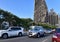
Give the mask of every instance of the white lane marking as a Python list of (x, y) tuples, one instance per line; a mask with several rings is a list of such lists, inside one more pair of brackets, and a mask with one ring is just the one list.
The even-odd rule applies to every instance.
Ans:
[(49, 39), (46, 39), (41, 42), (45, 42)]

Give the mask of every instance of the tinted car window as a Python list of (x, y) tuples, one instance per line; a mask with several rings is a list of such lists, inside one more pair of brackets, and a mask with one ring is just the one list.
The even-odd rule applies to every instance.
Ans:
[(21, 30), (21, 28), (11, 28), (11, 30)]
[(21, 28), (17, 28), (17, 30), (21, 30)]

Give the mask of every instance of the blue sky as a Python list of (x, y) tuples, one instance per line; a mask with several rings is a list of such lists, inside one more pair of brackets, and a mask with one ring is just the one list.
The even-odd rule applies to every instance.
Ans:
[[(0, 7), (1, 9), (6, 10), (21, 18), (32, 18), (33, 20), (34, 14), (34, 0), (0, 0)], [(53, 8), (55, 12), (60, 13), (60, 0), (46, 0), (47, 6), (48, 6), (48, 10), (51, 10), (49, 9)]]

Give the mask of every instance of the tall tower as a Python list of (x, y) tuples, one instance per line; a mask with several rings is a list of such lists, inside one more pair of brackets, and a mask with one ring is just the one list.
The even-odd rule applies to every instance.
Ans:
[(54, 12), (54, 8), (53, 10), (52, 8), (48, 14), (48, 23), (52, 25), (54, 25), (58, 24), (58, 16), (56, 12)]
[(42, 22), (43, 23), (47, 22), (48, 11), (47, 6), (45, 0), (35, 0), (35, 4), (34, 13), (34, 22), (37, 23)]

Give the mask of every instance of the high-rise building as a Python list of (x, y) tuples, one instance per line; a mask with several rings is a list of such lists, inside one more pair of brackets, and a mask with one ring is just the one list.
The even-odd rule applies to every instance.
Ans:
[(56, 24), (57, 28), (60, 28), (60, 14), (58, 17), (58, 24)]
[(34, 13), (34, 22), (37, 23), (42, 22), (43, 23), (47, 22), (48, 11), (47, 6), (45, 0), (35, 0), (35, 4)]
[(52, 25), (54, 25), (58, 24), (58, 17), (57, 12), (56, 14), (52, 8), (48, 14), (48, 23)]

